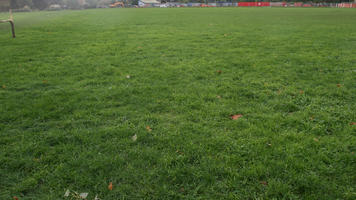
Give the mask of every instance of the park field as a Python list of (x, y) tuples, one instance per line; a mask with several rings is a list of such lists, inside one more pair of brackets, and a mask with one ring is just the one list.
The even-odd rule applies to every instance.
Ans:
[[(0, 24), (0, 199), (78, 199), (75, 193), (88, 193), (87, 200), (93, 200), (96, 196), (101, 199), (323, 199), (356, 199), (356, 9), (308, 8), (169, 8), (165, 9), (100, 9), (73, 11), (14, 13), (17, 38), (12, 40), (8, 24)], [(5, 18), (7, 13), (0, 13), (0, 18)], [(64, 197), (66, 190), (70, 191), (69, 197)]]

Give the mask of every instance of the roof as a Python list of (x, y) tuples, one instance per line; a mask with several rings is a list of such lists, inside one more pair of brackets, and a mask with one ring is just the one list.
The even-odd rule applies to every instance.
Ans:
[(156, 0), (140, 0), (140, 2), (147, 4), (159, 4), (160, 2)]

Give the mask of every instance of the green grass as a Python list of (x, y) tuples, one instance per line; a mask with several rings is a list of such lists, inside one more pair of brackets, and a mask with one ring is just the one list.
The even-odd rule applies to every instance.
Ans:
[[(105, 199), (356, 199), (356, 125), (351, 125), (356, 119), (356, 9), (237, 8), (181, 9), (105, 9), (78, 11), (15, 13), (17, 38), (12, 40), (8, 24), (0, 24), (0, 87), (0, 128), (0, 199), (10, 199), (14, 196), (24, 199), (62, 199), (66, 190), (89, 193), (88, 200), (96, 196)], [(232, 114), (243, 114), (242, 118), (235, 120), (229, 119)], [(113, 182), (113, 191), (108, 190), (108, 183)], [(136, 133), (137, 141), (130, 139)], [(146, 130), (149, 125), (153, 131)]]

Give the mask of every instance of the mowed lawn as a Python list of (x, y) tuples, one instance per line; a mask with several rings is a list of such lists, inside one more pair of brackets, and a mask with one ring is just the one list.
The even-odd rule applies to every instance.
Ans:
[[(0, 24), (0, 199), (11, 199), (15, 196), (21, 199), (75, 199), (74, 195), (64, 198), (65, 191), (89, 193), (88, 198), (115, 199), (356, 199), (356, 9), (304, 8), (170, 8), (166, 9), (105, 9), (74, 11), (15, 13), (17, 38), (12, 40), (8, 24)], [(243, 115), (236, 120), (231, 120), (231, 115)], [(111, 181), (113, 185), (112, 191), (107, 187)], [(1, 13), (0, 18), (6, 17), (6, 13)]]

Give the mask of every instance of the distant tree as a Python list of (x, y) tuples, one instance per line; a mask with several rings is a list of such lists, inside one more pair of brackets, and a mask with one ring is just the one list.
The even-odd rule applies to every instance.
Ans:
[(134, 5), (138, 5), (138, 0), (131, 0), (131, 4)]
[(12, 0), (11, 3), (11, 7), (14, 8), (22, 8), (26, 6), (32, 7), (33, 5), (32, 0)]
[(99, 0), (98, 3), (98, 5), (104, 6), (108, 6), (108, 5), (112, 4), (112, 0)]
[(32, 0), (33, 2), (33, 6), (38, 9), (42, 10), (47, 8), (49, 5), (50, 1), (46, 0)]
[(68, 5), (66, 6), (70, 9), (77, 9), (81, 8), (80, 2), (77, 0), (64, 0), (65, 3), (63, 4)]
[(99, 0), (86, 0), (86, 7), (89, 8), (96, 8), (99, 2), (97, 1)]

